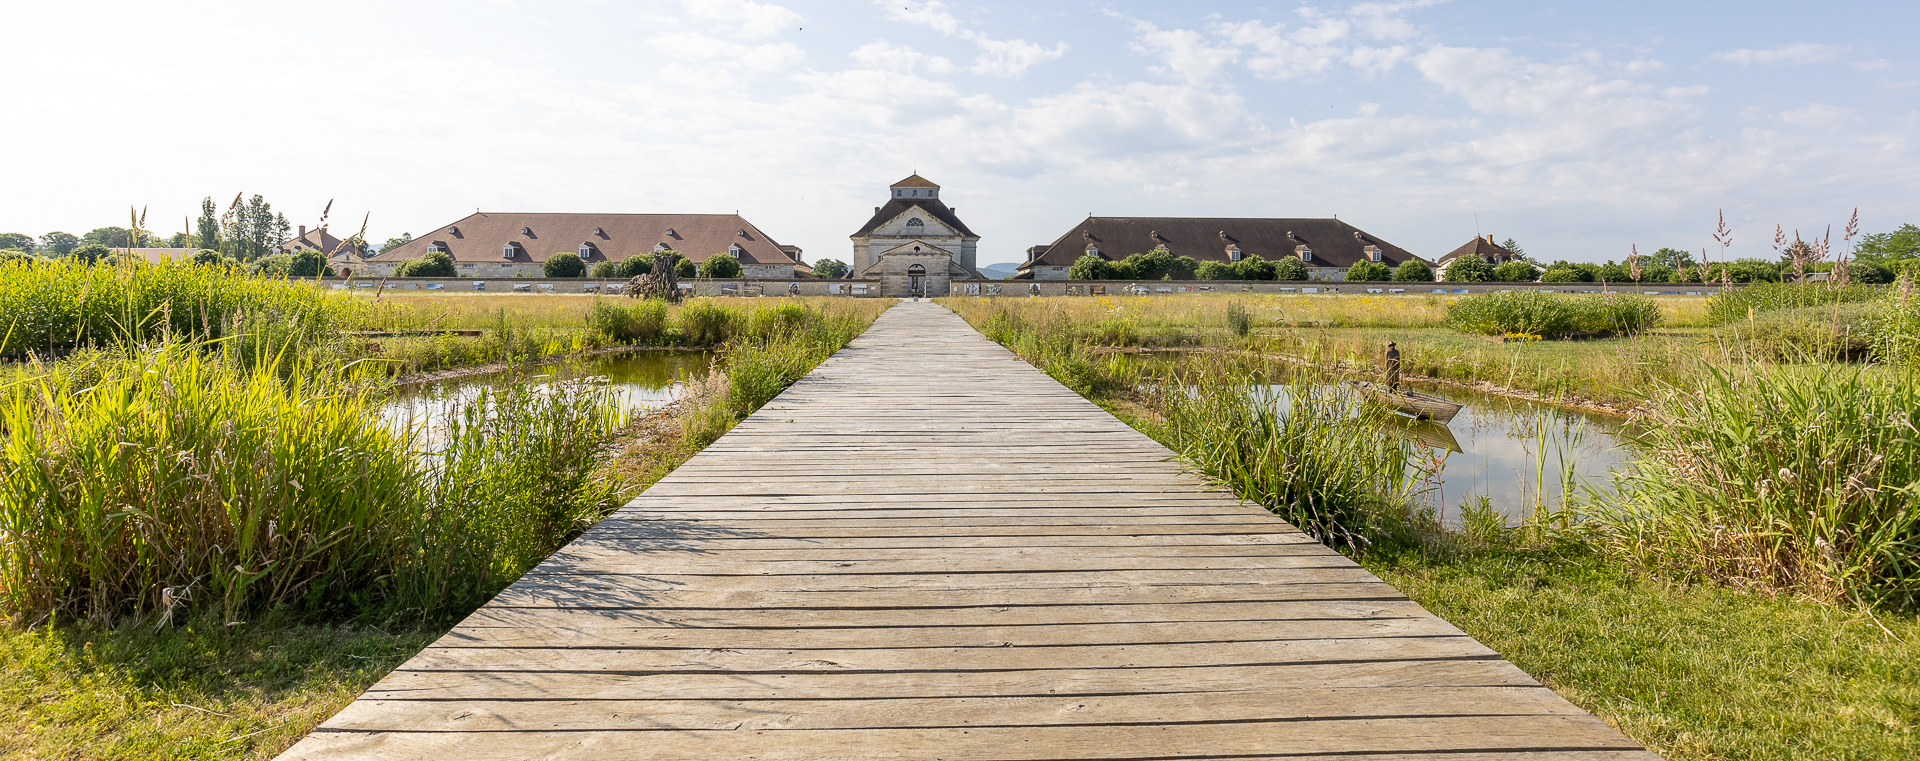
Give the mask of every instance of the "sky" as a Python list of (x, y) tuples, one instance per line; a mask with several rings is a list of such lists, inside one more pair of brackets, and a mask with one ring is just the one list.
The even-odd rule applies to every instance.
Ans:
[[(127, 223), (129, 207), (145, 207), (149, 230), (180, 231), (205, 197), (261, 194), (294, 223), (315, 226), (330, 199), (335, 234), (366, 227), (369, 240), (429, 231), (476, 210), (742, 214), (776, 240), (804, 247), (806, 260), (849, 259), (850, 236), (887, 197), (886, 186), (918, 170), (979, 236), (981, 264), (1022, 261), (1027, 247), (1051, 242), (1086, 216), (1338, 217), (1431, 260), (1481, 233), (1515, 240), (1537, 260), (1603, 261), (1667, 246), (1723, 256), (1771, 256), (1775, 224), (1813, 236), (1832, 226), (1835, 244), (1855, 207), (1867, 233), (1920, 222), (1920, 55), (1910, 41), (1920, 13), (1917, 2), (1522, 2), (1256, 3), (721, 0), (265, 3), (261, 2), (6, 3), (0, 10), (9, 31), (0, 77), (0, 232), (73, 232)], [(1724, 254), (1710, 236), (1723, 209), (1735, 242)]]

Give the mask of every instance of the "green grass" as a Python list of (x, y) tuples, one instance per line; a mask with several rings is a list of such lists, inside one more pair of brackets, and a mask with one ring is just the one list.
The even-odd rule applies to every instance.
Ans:
[(1368, 569), (1566, 697), (1673, 761), (1717, 759), (1887, 759), (1920, 757), (1920, 620), (1909, 614), (1889, 614), (1740, 593), (1714, 587), (1677, 585), (1623, 572), (1618, 565), (1581, 551), (1496, 550), (1449, 557), (1414, 552), (1361, 558)]
[(353, 625), (305, 626), (255, 623), (233, 627), (204, 620), (156, 635), (151, 629), (103, 629), (65, 625), (28, 631), (0, 629), (0, 757), (30, 759), (269, 759), (293, 743), (391, 669), (438, 637), (438, 630), (387, 632)]

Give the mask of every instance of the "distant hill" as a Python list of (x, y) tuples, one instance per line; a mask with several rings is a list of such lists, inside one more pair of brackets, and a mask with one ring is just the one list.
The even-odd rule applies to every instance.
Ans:
[(984, 265), (977, 268), (984, 277), (991, 279), (1007, 279), (1013, 277), (1018, 271), (1019, 263), (1001, 263), (1003, 264)]

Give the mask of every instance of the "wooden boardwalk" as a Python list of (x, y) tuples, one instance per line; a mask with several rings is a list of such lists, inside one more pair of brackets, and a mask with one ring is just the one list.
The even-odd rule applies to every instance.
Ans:
[(1359, 567), (1269, 514), (1184, 475), (1167, 450), (1069, 391), (930, 302), (893, 307), (865, 335), (622, 510), (530, 573), (287, 752), (282, 759), (944, 759), (953, 760), (1318, 758), (1411, 759), (1649, 759), (1656, 758)]

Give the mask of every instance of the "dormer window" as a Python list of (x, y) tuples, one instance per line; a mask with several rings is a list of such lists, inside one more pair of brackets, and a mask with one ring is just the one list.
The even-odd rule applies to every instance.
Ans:
[(502, 254), (504, 259), (514, 259), (518, 249), (518, 244), (510, 242), (504, 245)]
[(1237, 262), (1242, 260), (1243, 254), (1240, 248), (1236, 246), (1230, 246), (1225, 249), (1231, 262)]
[(443, 242), (435, 241), (429, 244), (428, 249), (428, 253), (449, 253), (448, 246)]
[(1302, 262), (1311, 263), (1313, 254), (1312, 249), (1304, 244), (1295, 248)]
[(1086, 250), (1086, 253), (1097, 257), (1102, 255), (1097, 245), (1089, 245)]
[(589, 259), (595, 249), (591, 242), (583, 242), (578, 249), (578, 256), (583, 260)]
[(657, 252), (668, 250), (670, 250), (670, 247), (663, 243), (657, 243), (653, 250)]
[(735, 244), (730, 246), (727, 252), (736, 259), (740, 257), (744, 250), (739, 245)]
[(1382, 262), (1382, 253), (1379, 247), (1375, 246), (1367, 246), (1365, 251), (1370, 261), (1377, 262)]

